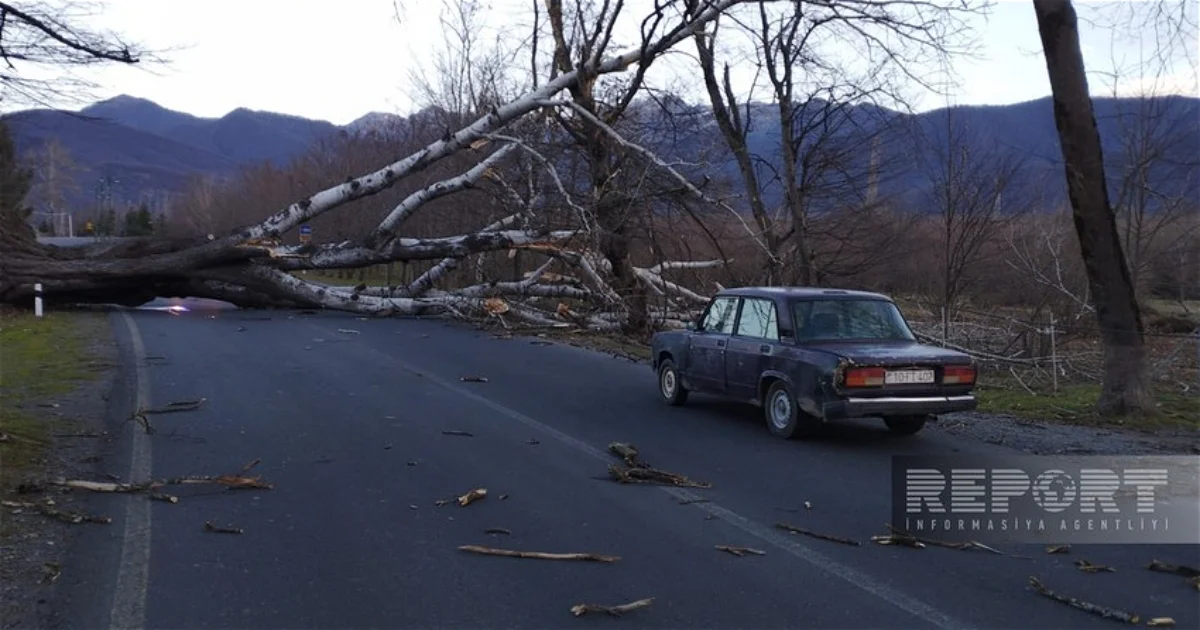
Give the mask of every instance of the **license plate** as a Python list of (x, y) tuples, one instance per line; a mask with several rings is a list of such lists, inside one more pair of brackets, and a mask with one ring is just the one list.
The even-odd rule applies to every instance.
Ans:
[(885, 375), (885, 384), (914, 384), (933, 383), (935, 380), (935, 375), (933, 370), (902, 370), (900, 371), (888, 371)]

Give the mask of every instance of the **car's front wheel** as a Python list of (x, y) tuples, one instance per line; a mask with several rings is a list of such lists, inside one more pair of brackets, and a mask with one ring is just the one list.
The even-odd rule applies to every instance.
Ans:
[(813, 437), (821, 428), (820, 422), (799, 408), (790, 387), (783, 381), (774, 381), (768, 390), (764, 398), (763, 405), (764, 413), (768, 427), (774, 435), (787, 439)]
[(684, 389), (678, 370), (671, 359), (663, 359), (660, 364), (658, 373), (659, 379), (659, 391), (664, 401), (673, 406), (678, 406), (684, 404), (688, 397), (688, 390)]
[(926, 424), (929, 416), (893, 416), (884, 418), (885, 423), (892, 432), (901, 435), (913, 435), (921, 431)]

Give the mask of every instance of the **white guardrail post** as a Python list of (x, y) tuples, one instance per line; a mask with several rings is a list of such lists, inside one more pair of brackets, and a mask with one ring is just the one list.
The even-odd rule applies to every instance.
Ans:
[(42, 296), (43, 288), (41, 283), (35, 283), (34, 289), (35, 293), (34, 303), (35, 315), (37, 317), (43, 317), (43, 298)]

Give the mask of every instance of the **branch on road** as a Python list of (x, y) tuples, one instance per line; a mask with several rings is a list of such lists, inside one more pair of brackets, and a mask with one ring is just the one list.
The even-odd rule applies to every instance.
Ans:
[(177, 501), (168, 495), (154, 497), (158, 489), (168, 486), (202, 484), (215, 484), (224, 486), (230, 489), (272, 489), (273, 485), (264, 481), (259, 477), (250, 477), (245, 474), (259, 464), (261, 460), (254, 460), (245, 466), (237, 473), (212, 476), (188, 476), (134, 483), (100, 482), (84, 480), (70, 480), (62, 479), (55, 481), (53, 485), (102, 493), (126, 493), (133, 494), (144, 493), (160, 500), (165, 500), (173, 503)]
[(613, 616), (618, 616), (639, 609), (649, 607), (655, 598), (647, 598), (625, 604), (612, 606), (592, 604), (578, 604), (572, 607), (571, 611), (574, 616), (579, 617), (589, 613), (604, 613)]
[(62, 510), (54, 506), (48, 499), (46, 503), (3, 501), (0, 504), (5, 507), (26, 510), (33, 510), (45, 516), (70, 524), (92, 523), (103, 524), (110, 524), (112, 520), (110, 517), (85, 514)]
[(608, 563), (613, 563), (620, 560), (619, 556), (606, 555), (591, 553), (558, 553), (512, 550), (486, 547), (475, 545), (461, 545), (458, 550), (484, 555), (533, 559), (581, 561), (590, 561)]
[(817, 532), (784, 523), (776, 523), (775, 527), (792, 533), (804, 535), (823, 540), (854, 546), (861, 546), (860, 542), (842, 537)]
[(694, 481), (681, 474), (650, 468), (635, 467), (629, 468), (614, 464), (609, 466), (609, 476), (620, 483), (644, 483), (670, 486), (707, 489), (712, 487), (711, 483)]
[(1057, 593), (1049, 589), (1037, 577), (1029, 576), (1029, 583), (1036, 593), (1072, 607), (1105, 618), (1132, 624), (1137, 624), (1140, 619), (1139, 615), (1095, 604)]
[(743, 557), (747, 555), (766, 555), (765, 551), (747, 547), (720, 545), (716, 545), (715, 549), (726, 552), (739, 557)]

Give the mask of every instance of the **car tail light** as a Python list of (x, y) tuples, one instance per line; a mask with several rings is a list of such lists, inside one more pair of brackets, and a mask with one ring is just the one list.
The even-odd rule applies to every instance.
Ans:
[(847, 387), (859, 387), (882, 386), (885, 382), (885, 369), (881, 368), (852, 368), (845, 372), (844, 382)]
[(974, 384), (976, 377), (976, 369), (971, 366), (948, 366), (944, 368), (943, 379), (943, 384)]

